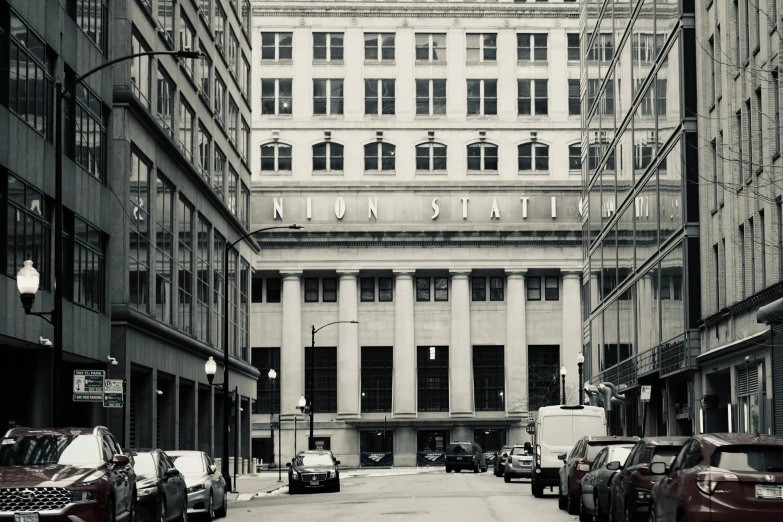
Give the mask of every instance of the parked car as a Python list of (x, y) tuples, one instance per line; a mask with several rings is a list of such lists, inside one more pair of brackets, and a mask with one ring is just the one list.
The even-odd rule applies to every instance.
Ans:
[(524, 445), (515, 445), (509, 453), (506, 462), (504, 473), (504, 480), (507, 484), (513, 478), (531, 478), (533, 471), (533, 462), (532, 447), (529, 442)]
[(221, 518), (226, 516), (228, 508), (228, 502), (226, 494), (226, 483), (224, 478), (217, 469), (215, 463), (206, 453), (199, 451), (173, 451), (167, 453), (176, 467), (184, 477), (188, 499), (188, 515), (205, 515), (209, 521), (216, 517)]
[(595, 460), (581, 482), (581, 493), (579, 511), (580, 522), (592, 522), (594, 518), (596, 522), (603, 522), (608, 519), (610, 502), (610, 483), (616, 473), (622, 468), (634, 446), (630, 444), (618, 444), (605, 447), (600, 451)]
[(0, 520), (13, 520), (17, 522), (32, 522), (60, 520), (81, 520), (85, 522), (101, 522), (130, 521), (134, 520), (136, 504), (135, 474), (128, 458), (107, 428), (100, 426), (93, 428), (33, 429), (17, 428), (9, 430), (0, 441)]
[(498, 453), (498, 455), (493, 465), (493, 472), (495, 476), (502, 476), (504, 472), (506, 459), (511, 451), (512, 447), (510, 446), (504, 446)]
[(610, 487), (611, 508), (612, 520), (621, 520), (627, 522), (646, 522), (648, 515), (650, 492), (658, 478), (650, 473), (649, 467), (651, 463), (660, 462), (670, 465), (686, 441), (688, 437), (673, 436), (669, 437), (651, 437), (642, 439), (635, 445), (621, 470), (615, 475)]
[(696, 435), (690, 438), (681, 449), (671, 466), (667, 466), (663, 461), (650, 464), (650, 471), (661, 479), (652, 488), (649, 520), (657, 522), (674, 521), (705, 522), (725, 522), (745, 520), (756, 522), (779, 522), (783, 511), (783, 436), (757, 435), (732, 433)]
[(600, 451), (605, 447), (612, 445), (632, 445), (639, 441), (639, 437), (603, 436), (584, 436), (574, 446), (568, 454), (562, 453), (557, 457), (565, 463), (560, 470), (560, 486), (559, 507), (566, 510), (571, 514), (578, 514), (581, 494), (581, 480), (588, 471)]
[(176, 467), (166, 453), (159, 449), (148, 451), (129, 451), (133, 459), (133, 467), (136, 473), (137, 508), (136, 521), (148, 521), (163, 522), (173, 520), (179, 520), (183, 522), (187, 520), (188, 499), (184, 477)]
[(561, 466), (558, 460), (558, 455), (569, 452), (582, 435), (601, 436), (606, 435), (606, 421), (604, 409), (600, 407), (576, 405), (570, 406), (563, 405), (543, 407), (539, 409), (535, 424), (534, 445), (535, 452), (533, 473), (531, 483), (532, 494), (536, 497), (541, 497), (545, 487), (561, 486), (561, 497), (563, 491), (559, 476)]
[(488, 471), (487, 465), (484, 454), (481, 448), (477, 443), (467, 442), (452, 442), (447, 447), (445, 453), (445, 462), (446, 472), (449, 473), (453, 470), (459, 472), (464, 469), (471, 470), (475, 473)]
[(323, 489), (340, 492), (340, 480), (338, 467), (340, 463), (330, 451), (310, 451), (300, 451), (292, 462), (286, 464), (289, 468), (288, 474), (289, 494), (303, 493), (306, 491)]

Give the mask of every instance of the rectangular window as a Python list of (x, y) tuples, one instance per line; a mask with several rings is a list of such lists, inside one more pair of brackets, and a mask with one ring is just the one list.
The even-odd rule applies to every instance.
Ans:
[(475, 407), (475, 411), (505, 411), (504, 395), (505, 376), (504, 371), (504, 346), (473, 346), (473, 372)]
[(430, 277), (416, 277), (416, 300), (419, 302), (430, 302)]
[(238, 331), (238, 297), (237, 293), (238, 285), (238, 253), (232, 248), (228, 253), (228, 265), (226, 290), (228, 294), (228, 339), (230, 354), (238, 358), (240, 358), (239, 345), (237, 337)]
[(280, 143), (274, 143), (261, 146), (261, 172), (286, 172), (291, 171), (292, 165), (292, 146)]
[(747, 296), (746, 287), (746, 266), (745, 261), (746, 257), (745, 248), (745, 238), (744, 225), (739, 225), (739, 244), (738, 246), (740, 254), (741, 268), (740, 276), (741, 290), (741, 296), (743, 299)]
[(223, 128), (225, 124), (224, 121), (226, 118), (226, 86), (221, 77), (216, 73), (215, 86), (214, 107), (215, 113), (218, 123)]
[(224, 179), (225, 181), (227, 161), (225, 154), (215, 145), (214, 152), (214, 167), (212, 183), (213, 188), (220, 197), (224, 201), (225, 194)]
[(378, 277), (379, 297), (379, 302), (393, 302), (393, 277)]
[(250, 266), (244, 259), (240, 259), (239, 290), (239, 298), (240, 302), (239, 313), (238, 352), (241, 359), (245, 361), (249, 361), (249, 347), (250, 343), (249, 332), (249, 301), (248, 297), (249, 289)]
[(204, 219), (199, 216), (196, 226), (196, 235), (197, 247), (196, 251), (197, 273), (196, 302), (194, 322), (194, 332), (196, 337), (203, 342), (208, 342), (209, 338), (210, 296), (210, 253), (211, 249), (210, 226)]
[(528, 380), (528, 411), (537, 411), (539, 407), (560, 404), (560, 392), (559, 372), (560, 366), (560, 347), (556, 345), (546, 345), (542, 346), (530, 345), (528, 349), (528, 366), (527, 370)]
[(227, 23), (227, 16), (220, 2), (215, 2), (214, 19), (213, 27), (216, 46), (222, 55), (225, 51), (225, 31)]
[(735, 26), (734, 30), (735, 36), (735, 55), (736, 65), (739, 66), (741, 62), (740, 30), (740, 13), (738, 0), (733, 1), (733, 6)]
[(174, 209), (173, 189), (159, 172), (156, 177), (155, 194), (155, 252), (156, 256), (155, 285), (155, 319), (171, 325), (172, 320), (173, 292), (173, 267), (174, 239), (173, 235)]
[(292, 115), (292, 79), (283, 79), (271, 80), (261, 80), (261, 89), (262, 111), (262, 115)]
[(393, 347), (361, 347), (361, 412), (391, 412), (392, 404), (393, 360)]
[[(180, 10), (179, 31), (179, 50), (194, 51), (197, 50), (195, 30), (185, 14), (184, 8)], [(186, 74), (193, 80), (196, 69), (196, 58), (187, 58), (180, 61), (184, 67)]]
[(449, 281), (449, 277), (434, 277), (434, 288), (435, 286), (434, 295), (434, 300), (443, 302), (448, 301)]
[(541, 277), (528, 277), (527, 282), (527, 301), (541, 301)]
[(395, 80), (391, 79), (371, 79), (365, 81), (365, 115), (395, 115)]
[(323, 278), (323, 302), (337, 302), (337, 278)]
[(736, 126), (737, 144), (736, 149), (737, 153), (736, 158), (736, 163), (738, 171), (737, 176), (738, 183), (742, 184), (744, 180), (743, 155), (743, 149), (742, 151), (743, 144), (742, 129), (741, 112), (737, 112), (736, 117)]
[(435, 34), (417, 33), (415, 37), (416, 53), (416, 62), (446, 62), (446, 34)]
[(486, 301), (486, 277), (471, 277), (472, 287), (472, 301)]
[(764, 117), (762, 101), (762, 92), (760, 86), (756, 91), (756, 105), (757, 115), (756, 120), (757, 124), (758, 148), (758, 168), (760, 169), (764, 164), (764, 153), (763, 149), (764, 137), (764, 131), (763, 127)]
[[(150, 104), (150, 83), (151, 79), (150, 68), (150, 56), (138, 56), (131, 61), (131, 88), (135, 96), (140, 99), (145, 107), (149, 108)], [(149, 51), (148, 47), (134, 31), (132, 34), (132, 42), (131, 53), (136, 54)], [(11, 46), (12, 52), (11, 62), (13, 65), (14, 56), (13, 52), (14, 46), (12, 42)], [(12, 67), (11, 72), (12, 81), (14, 77), (14, 70)], [(13, 82), (11, 82), (13, 92)]]
[(304, 278), (305, 288), (305, 302), (318, 302), (319, 294), (319, 278)]
[(211, 150), (211, 144), (212, 140), (210, 135), (206, 130), (201, 123), (199, 123), (198, 132), (198, 152), (199, 167), (202, 176), (209, 184), (210, 180), (210, 170), (212, 166), (212, 160), (210, 152)]
[(468, 63), (477, 62), (495, 62), (497, 59), (497, 33), (490, 34), (466, 34), (467, 46), (467, 59)]
[(313, 33), (313, 59), (325, 61), (343, 61), (344, 42), (343, 33)]
[(765, 219), (765, 214), (763, 209), (759, 209), (759, 231), (760, 245), (761, 265), (760, 269), (761, 281), (761, 287), (763, 290), (766, 286), (766, 242)]
[(717, 242), (713, 247), (713, 255), (715, 271), (715, 312), (719, 311), (721, 307), (720, 295), (720, 291), (721, 273), (719, 262), (719, 248)]
[(748, 225), (749, 239), (748, 244), (750, 252), (750, 264), (749, 266), (751, 278), (751, 284), (750, 288), (752, 294), (756, 292), (756, 283), (755, 260), (755, 231), (753, 218), (748, 218)]
[(568, 79), (568, 103), (569, 115), (580, 115), (581, 102), (580, 100), (581, 96), (580, 91), (580, 79)]
[(434, 80), (416, 79), (416, 114), (425, 116), (442, 115), (446, 114), (446, 79)]
[(559, 300), (559, 277), (545, 277), (545, 301), (555, 301)]
[(544, 79), (538, 79), (536, 80), (518, 80), (518, 115), (548, 115), (548, 81)]
[(517, 36), (517, 61), (547, 61), (548, 47), (548, 34), (543, 34), (519, 33)]
[(713, 188), (712, 192), (713, 204), (713, 209), (717, 208), (718, 202), (718, 172), (717, 149), (717, 145), (716, 140), (712, 140), (711, 144), (712, 152)]
[(200, 90), (199, 92), (203, 98), (207, 101), (207, 105), (210, 105), (210, 100), (212, 93), (211, 87), (212, 83), (212, 62), (208, 55), (204, 54), (203, 53), (199, 61), (200, 77)]
[(751, 52), (751, 40), (750, 36), (751, 32), (751, 26), (750, 22), (751, 14), (751, 4), (750, 0), (745, 0), (745, 7), (744, 11), (745, 17), (744, 21), (745, 23), (745, 56), (746, 60), (750, 58)]
[(342, 115), (344, 108), (344, 92), (343, 87), (344, 81), (341, 79), (322, 79), (318, 80), (313, 80), (313, 111), (315, 115)]
[(371, 277), (362, 277), (361, 280), (361, 302), (375, 302), (375, 279)]
[(753, 167), (753, 135), (754, 131), (753, 126), (751, 108), (751, 102), (749, 98), (745, 104), (745, 109), (747, 120), (747, 148), (748, 160), (747, 164), (748, 170), (748, 175), (747, 180), (749, 183), (752, 179)]
[(504, 277), (490, 277), (490, 301), (504, 301)]
[[(157, 74), (157, 102), (156, 107), (157, 111), (157, 120), (160, 125), (173, 140), (174, 136), (174, 112), (175, 90), (174, 84), (163, 69), (159, 66)], [(182, 119), (183, 115), (181, 112), (180, 116)]]
[(195, 116), (194, 112), (184, 98), (180, 96), (180, 104), (179, 108), (180, 114), (179, 128), (178, 137), (181, 151), (189, 161), (193, 162), (193, 136), (194, 132), (193, 125), (195, 120)]
[(717, 92), (716, 85), (715, 50), (715, 45), (714, 36), (709, 38), (709, 54), (708, 59), (710, 63), (711, 77), (711, 91), (710, 95), (711, 103), (714, 105), (716, 101), (716, 96)]
[(228, 166), (228, 184), (226, 198), (226, 203), (230, 211), (234, 215), (236, 215), (238, 210), (237, 201), (237, 193), (239, 181), (239, 175), (230, 163)]
[(237, 79), (239, 77), (240, 57), (239, 42), (232, 28), (229, 33), (228, 62), (229, 70)]
[[(106, 171), (106, 153), (107, 133), (104, 121), (104, 109), (101, 101), (94, 92), (82, 84), (78, 84), (75, 89), (75, 96), (69, 95), (65, 101), (66, 122), (65, 127), (70, 130), (66, 134), (73, 139), (72, 148), (65, 153), (91, 175), (102, 182)], [(173, 99), (170, 106), (173, 110)], [(69, 74), (70, 79), (74, 76)]]
[[(305, 394), (312, 402), (315, 412), (319, 414), (330, 413), (337, 413), (337, 351), (335, 347), (305, 347)], [(308, 392), (310, 385), (313, 365), (315, 369), (314, 376), (314, 383), (315, 389), (312, 394)], [(315, 361), (311, 362), (311, 350), (315, 350), (312, 357)]]
[[(611, 61), (614, 55), (613, 38), (612, 33), (601, 33), (593, 40), (591, 48), (588, 51), (587, 59), (593, 61)], [(588, 41), (592, 38), (592, 34), (588, 34)]]
[(280, 61), (292, 59), (292, 32), (281, 33), (261, 32), (261, 61)]
[(170, 48), (174, 49), (174, 5), (177, 0), (158, 0), (158, 10), (157, 17), (158, 25), (162, 30), (162, 34), (166, 40)]
[(106, 42), (106, 37), (108, 26), (108, 0), (76, 0), (72, 2), (74, 9), (72, 13), (70, 8), (68, 13), (74, 20), (88, 38), (96, 45), (101, 52), (105, 52)]
[(240, 215), (239, 214), (240, 221), (244, 227), (244, 228), (249, 229), (250, 207), (250, 190), (244, 182), (241, 182), (240, 195), (239, 207)]
[(575, 145), (569, 145), (569, 170), (574, 171), (581, 171), (581, 144)]
[(281, 278), (266, 278), (266, 297), (267, 303), (281, 303)]
[(40, 273), (40, 289), (51, 291), (52, 272), (51, 259), (52, 254), (51, 235), (52, 211), (50, 202), (40, 191), (9, 173), (5, 179), (0, 179), (0, 189), (4, 189), (7, 179), (7, 199), (0, 196), (0, 201), (7, 200), (7, 207), (1, 208), (7, 217), (5, 241), (6, 245), (5, 275), (14, 279), (28, 258), (33, 261), (33, 267)]
[[(780, 91), (778, 70), (772, 72), (771, 80), (774, 116), (774, 141), (772, 151), (773, 155), (780, 154), (781, 129), (780, 108)], [(774, 3), (778, 0), (770, 0)]]
[(364, 43), (365, 61), (370, 62), (394, 62), (395, 58), (395, 35), (392, 33), (364, 33)]
[(251, 281), (252, 288), (251, 289), (251, 303), (263, 303), (263, 277), (258, 273), (253, 273)]
[(251, 71), (249, 62), (244, 52), (241, 52), (241, 62), (239, 65), (239, 69), (240, 75), (239, 79), (240, 89), (245, 98), (249, 98), (250, 89), (250, 85)]
[(225, 291), (225, 281), (223, 276), (224, 264), (224, 253), (226, 245), (226, 241), (224, 237), (215, 230), (213, 236), (213, 275), (212, 308), (213, 312), (212, 323), (212, 345), (220, 349), (223, 349), (223, 319), (226, 312), (223, 300)]
[(449, 411), (449, 348), (442, 346), (417, 346), (417, 367), (418, 411), (425, 412)]
[[(281, 405), (280, 398), (282, 373), (280, 363), (280, 348), (257, 348), (255, 347), (251, 349), (251, 365), (260, 371), (261, 376), (257, 381), (257, 399), (254, 404), (253, 414), (277, 414), (281, 413)], [(267, 376), (270, 369), (274, 369), (278, 375), (273, 383)]]
[(194, 255), (193, 234), (193, 209), (186, 201), (180, 198), (177, 209), (178, 243), (177, 263), (178, 283), (178, 328), (192, 336), (193, 290), (194, 279), (193, 274)]
[(129, 215), (133, 218), (130, 225), (129, 242), (129, 280), (130, 304), (143, 312), (148, 313), (150, 252), (149, 201), (149, 181), (150, 167), (136, 152), (132, 150), (129, 195)]
[(228, 133), (229, 141), (236, 146), (238, 142), (239, 114), (239, 108), (234, 100), (233, 96), (229, 96), (228, 113)]
[(497, 80), (481, 79), (483, 80), (467, 80), (467, 115), (497, 115)]
[(567, 33), (567, 51), (568, 61), (580, 61), (580, 38), (578, 33)]
[(240, 157), (243, 162), (247, 164), (249, 160), (248, 155), (250, 144), (249, 142), (250, 138), (250, 129), (248, 124), (242, 116), (240, 123), (240, 130), (238, 148), (238, 152)]

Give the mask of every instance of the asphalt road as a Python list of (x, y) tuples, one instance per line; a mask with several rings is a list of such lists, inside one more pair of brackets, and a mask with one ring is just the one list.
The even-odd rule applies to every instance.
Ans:
[(402, 475), (385, 474), (353, 476), (346, 470), (341, 477), (341, 493), (312, 493), (304, 495), (288, 495), (285, 489), (247, 501), (231, 503), (227, 521), (254, 521), (261, 520), (322, 522), (340, 520), (372, 520), (376, 522), (397, 521), (520, 521), (570, 522), (578, 519), (558, 509), (556, 495), (549, 495), (542, 499), (536, 499), (531, 495), (529, 481), (515, 480), (508, 484), (490, 472), (479, 474), (468, 473), (448, 474), (443, 471), (418, 473), (414, 470), (408, 474)]

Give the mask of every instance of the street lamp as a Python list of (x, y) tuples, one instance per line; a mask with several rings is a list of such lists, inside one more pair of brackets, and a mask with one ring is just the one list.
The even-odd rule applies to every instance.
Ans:
[(270, 395), (270, 428), (271, 450), (270, 461), (268, 469), (275, 469), (274, 446), (274, 429), (273, 425), (274, 409), (274, 399), (275, 381), (277, 374), (274, 369), (270, 369), (268, 373), (268, 377), (270, 381), (271, 392)]
[(577, 404), (582, 404), (583, 400), (583, 381), (582, 376), (584, 360), (585, 360), (583, 353), (579, 352), (577, 356), (578, 374), (578, 384), (579, 382), (578, 397), (579, 403)]
[(566, 403), (566, 396), (565, 381), (567, 373), (567, 369), (566, 369), (565, 365), (563, 365), (560, 370), (560, 375), (562, 379), (562, 404), (565, 405)]
[[(211, 355), (205, 363), (204, 368), (209, 385), (222, 390), (224, 397), (229, 398), (224, 403), (223, 421), (225, 429), (225, 434), (222, 454), (221, 455), (221, 474), (225, 472), (224, 479), (226, 482), (227, 491), (231, 491), (230, 487), (231, 483), (231, 477), (228, 470), (229, 450), (228, 445), (229, 441), (228, 434), (228, 426), (230, 425), (231, 409), (231, 397), (227, 394), (228, 389), (224, 383), (213, 383), (217, 370), (217, 364)], [(238, 430), (239, 414), (235, 418), (235, 469), (238, 461)], [(238, 405), (239, 400), (238, 393), (238, 387), (235, 387), (233, 393)]]
[[(309, 432), (308, 449), (314, 449), (314, 410), (313, 400), (314, 394), (314, 382), (315, 368), (314, 363), (315, 341), (315, 334), (322, 329), (328, 326), (341, 323), (358, 324), (358, 320), (352, 320), (350, 321), (337, 321), (326, 324), (316, 329), (315, 325), (311, 325), (311, 341), (310, 364), (309, 394), (310, 398), (308, 406), (309, 406), (310, 421)], [(299, 402), (303, 412), (302, 403), (304, 397), (303, 395)]]

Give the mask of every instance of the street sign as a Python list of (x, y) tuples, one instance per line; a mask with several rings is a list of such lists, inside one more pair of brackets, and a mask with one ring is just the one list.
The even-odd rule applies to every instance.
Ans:
[(107, 379), (104, 381), (103, 398), (103, 406), (107, 408), (123, 408), (124, 388), (124, 381), (115, 379)]
[(535, 423), (531, 422), (526, 426), (526, 430), (527, 434), (532, 435), (536, 434), (535, 433)]
[(639, 399), (643, 402), (649, 402), (651, 399), (651, 386), (647, 385), (648, 386), (641, 386), (641, 399)]
[(104, 370), (74, 370), (73, 385), (73, 401), (78, 402), (102, 402), (103, 398), (105, 374)]

